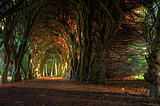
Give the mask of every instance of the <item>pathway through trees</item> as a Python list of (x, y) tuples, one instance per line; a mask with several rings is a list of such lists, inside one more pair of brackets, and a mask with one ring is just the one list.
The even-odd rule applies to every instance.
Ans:
[(160, 100), (148, 97), (148, 94), (145, 94), (145, 92), (148, 92), (149, 85), (147, 82), (143, 81), (108, 81), (106, 85), (104, 86), (100, 85), (88, 84), (85, 82), (80, 82), (72, 80), (68, 80), (60, 77), (43, 77), (39, 79), (30, 80), (26, 82), (22, 82), (3, 85), (0, 85), (0, 106), (124, 106), (122, 105), (131, 106), (151, 106), (156, 104), (160, 104)]

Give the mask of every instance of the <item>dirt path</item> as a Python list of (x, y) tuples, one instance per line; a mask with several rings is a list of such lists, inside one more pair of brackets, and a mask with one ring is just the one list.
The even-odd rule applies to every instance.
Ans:
[(106, 86), (90, 84), (88, 84), (85, 82), (80, 82), (71, 80), (67, 80), (63, 78), (59, 77), (43, 77), (40, 79), (36, 79), (25, 82), (15, 83), (14, 84), (0, 85), (0, 106), (125, 106), (154, 106), (160, 104), (160, 100), (157, 100), (153, 98), (149, 98), (147, 93), (147, 95), (143, 93), (145, 88), (145, 92), (148, 92), (148, 84), (144, 81), (108, 81)]

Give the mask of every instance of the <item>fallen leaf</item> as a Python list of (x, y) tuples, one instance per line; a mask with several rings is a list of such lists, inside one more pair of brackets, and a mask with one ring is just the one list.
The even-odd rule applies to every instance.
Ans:
[(38, 95), (41, 96), (42, 96), (42, 97), (46, 95), (44, 94), (42, 95)]

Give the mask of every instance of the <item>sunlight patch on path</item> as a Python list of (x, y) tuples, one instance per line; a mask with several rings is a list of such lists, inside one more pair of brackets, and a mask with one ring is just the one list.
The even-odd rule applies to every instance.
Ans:
[(44, 76), (37, 79), (52, 79), (50, 80), (55, 79), (60, 79), (64, 80), (66, 78), (60, 77), (52, 76), (54, 77), (50, 76)]
[[(8, 76), (7, 78), (8, 82), (11, 81), (11, 76)], [(1, 74), (0, 76), (0, 83), (1, 81)]]

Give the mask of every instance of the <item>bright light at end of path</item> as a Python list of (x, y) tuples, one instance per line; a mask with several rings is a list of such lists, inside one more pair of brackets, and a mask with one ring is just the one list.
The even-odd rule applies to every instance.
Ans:
[(4, 27), (3, 25), (1, 26), (0, 24), (0, 26), (3, 31)]
[(51, 79), (64, 79), (61, 77), (54, 77)]

